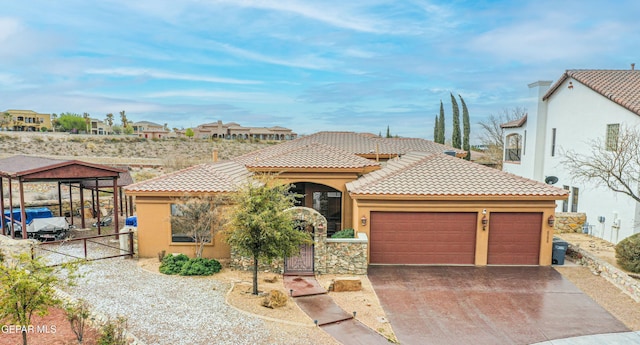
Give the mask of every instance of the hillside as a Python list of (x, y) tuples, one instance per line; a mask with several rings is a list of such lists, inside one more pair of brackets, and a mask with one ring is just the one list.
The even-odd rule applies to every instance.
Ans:
[(150, 140), (131, 136), (112, 136), (74, 135), (62, 133), (4, 132), (0, 132), (0, 159), (20, 154), (60, 159), (76, 159), (95, 163), (115, 165), (125, 165), (134, 167), (134, 175), (144, 172), (144, 176), (138, 176), (142, 179), (212, 160), (213, 151), (217, 149), (219, 160), (229, 159), (273, 144), (273, 142), (263, 142), (255, 143), (235, 141), (219, 140), (215, 141), (182, 139)]

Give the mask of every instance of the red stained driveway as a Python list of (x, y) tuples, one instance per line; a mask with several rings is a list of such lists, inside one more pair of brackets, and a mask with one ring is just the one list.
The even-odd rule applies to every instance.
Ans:
[(484, 267), (462, 266), (369, 266), (369, 277), (385, 311), (401, 344), (527, 344), (582, 335), (629, 331), (626, 327), (551, 267), (522, 267), (494, 266)]

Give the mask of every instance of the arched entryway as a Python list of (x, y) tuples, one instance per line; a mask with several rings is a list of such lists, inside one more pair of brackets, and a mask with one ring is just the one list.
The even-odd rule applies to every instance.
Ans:
[(306, 207), (293, 207), (286, 211), (295, 213), (295, 219), (298, 225), (299, 231), (304, 231), (309, 233), (313, 240), (313, 244), (305, 244), (301, 245), (299, 255), (285, 258), (284, 269), (284, 274), (306, 275), (305, 274), (313, 275), (315, 266), (315, 244), (323, 243), (326, 237), (327, 219), (316, 210)]
[(297, 206), (307, 207), (315, 210), (321, 214), (326, 219), (327, 225), (326, 230), (329, 237), (336, 232), (342, 230), (342, 217), (343, 197), (342, 192), (329, 186), (308, 182), (295, 182), (291, 190), (300, 196), (297, 200)]

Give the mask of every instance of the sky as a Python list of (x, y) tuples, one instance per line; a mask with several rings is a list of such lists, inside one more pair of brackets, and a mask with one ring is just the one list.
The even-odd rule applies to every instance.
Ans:
[(24, 1), (0, 0), (0, 110), (29, 109), (42, 113), (87, 112), (97, 119), (125, 110), (129, 121), (150, 121), (176, 128), (187, 128), (220, 120), (258, 127), (285, 126), (300, 134), (311, 134), (322, 130), (385, 133), (388, 126), (392, 135), (432, 139), (435, 116), (439, 113), (440, 101), (444, 103), (448, 134), (451, 126), (451, 94), (462, 97), (470, 110), (472, 143), (476, 142), (481, 131), (477, 123), (508, 108), (525, 107), (532, 102), (527, 85), (538, 80), (557, 80), (566, 69), (629, 69), (632, 62), (640, 63), (640, 0), (598, 1), (583, 0), (459, 1), (384, 0), (358, 1), (222, 0), (218, 1), (198, 0)]

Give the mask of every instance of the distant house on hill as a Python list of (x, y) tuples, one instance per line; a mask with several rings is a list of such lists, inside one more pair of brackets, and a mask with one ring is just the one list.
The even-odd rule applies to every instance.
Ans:
[(132, 124), (133, 132), (135, 134), (142, 138), (155, 139), (159, 139), (167, 137), (169, 133), (169, 130), (165, 128), (165, 126), (155, 123), (148, 121), (140, 121)]
[(7, 116), (0, 116), (0, 121), (2, 121), (2, 128), (15, 131), (41, 131), (42, 127), (48, 130), (52, 128), (51, 121), (51, 115), (38, 113), (31, 110), (20, 110), (10, 109), (3, 112), (1, 115), (10, 114)]
[(106, 135), (110, 133), (111, 131), (108, 124), (101, 120), (93, 118), (91, 118), (90, 129), (90, 134), (95, 135)]
[[(218, 122), (202, 124), (193, 129), (194, 133), (194, 137), (204, 139), (226, 139), (230, 140), (241, 139), (274, 140), (279, 141), (292, 140), (297, 138), (297, 134), (290, 129), (278, 126), (270, 127), (245, 127), (234, 122), (224, 123), (218, 119)], [(179, 137), (185, 137), (185, 130), (177, 130), (176, 132)]]

